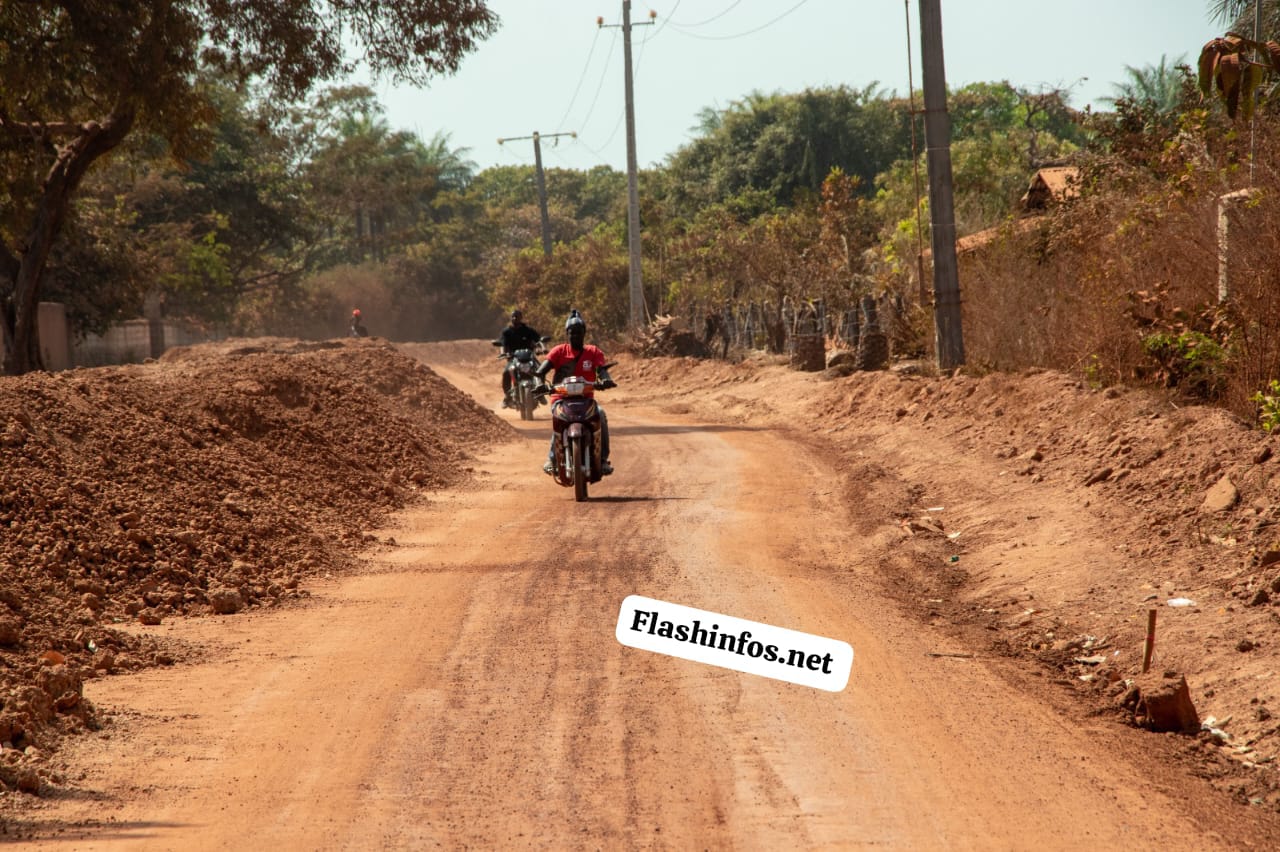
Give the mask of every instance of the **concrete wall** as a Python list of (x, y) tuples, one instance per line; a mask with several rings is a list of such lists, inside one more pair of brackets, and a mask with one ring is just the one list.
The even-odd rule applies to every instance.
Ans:
[(65, 305), (60, 303), (40, 302), (38, 306), (37, 318), (39, 339), (42, 359), (46, 369), (50, 371), (66, 370), (72, 366), (70, 333)]
[(99, 366), (111, 364), (140, 363), (148, 358), (159, 357), (168, 348), (202, 342), (210, 338), (185, 324), (169, 320), (133, 319), (114, 325), (103, 335), (89, 335), (84, 339), (75, 343), (72, 348), (72, 363), (76, 366)]
[[(70, 332), (64, 305), (60, 303), (40, 302), (37, 307), (37, 324), (42, 357), (46, 368), (51, 371), (68, 369), (72, 364)], [(0, 353), (5, 345), (5, 329), (0, 323)]]
[(73, 346), (73, 361), (76, 366), (100, 366), (109, 364), (138, 363), (152, 356), (151, 322), (142, 318), (119, 323), (111, 327), (102, 335), (89, 334)]
[[(64, 305), (60, 303), (40, 302), (37, 315), (40, 345), (45, 368), (51, 372), (72, 368), (141, 362), (148, 358), (157, 357), (170, 347), (199, 343), (211, 338), (186, 324), (168, 320), (133, 319), (111, 326), (104, 335), (88, 335), (82, 340), (75, 340), (71, 333)], [(4, 346), (4, 329), (0, 326), (0, 347)]]

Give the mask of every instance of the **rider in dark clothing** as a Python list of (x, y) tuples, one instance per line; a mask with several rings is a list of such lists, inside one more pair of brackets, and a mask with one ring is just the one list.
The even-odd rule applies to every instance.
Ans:
[(350, 336), (355, 337), (368, 337), (368, 329), (364, 326), (361, 312), (358, 308), (352, 311), (350, 332)]
[[(501, 331), (501, 347), (503, 355), (510, 359), (517, 350), (525, 349), (535, 350), (541, 338), (537, 331), (523, 322), (522, 310), (517, 309), (512, 312), (509, 325)], [(502, 407), (507, 408), (516, 405), (511, 397), (511, 385), (512, 379), (510, 371), (504, 366), (502, 376), (503, 396)]]

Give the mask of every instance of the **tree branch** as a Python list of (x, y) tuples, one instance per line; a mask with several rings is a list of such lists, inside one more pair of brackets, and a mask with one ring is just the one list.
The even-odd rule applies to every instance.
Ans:
[(51, 134), (77, 134), (88, 130), (85, 124), (73, 122), (16, 122), (0, 114), (0, 128), (15, 136), (40, 137), (45, 137)]

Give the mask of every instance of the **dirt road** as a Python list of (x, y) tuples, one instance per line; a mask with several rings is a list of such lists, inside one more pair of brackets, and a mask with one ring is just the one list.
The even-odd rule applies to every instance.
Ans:
[[(779, 431), (743, 426), (708, 426), (628, 403), (624, 386), (609, 407), (618, 470), (581, 505), (541, 474), (547, 419), (518, 425), (523, 439), (487, 453), (475, 484), (438, 495), (377, 535), (397, 542), (372, 551), (367, 574), (314, 586), (313, 603), (298, 609), (161, 625), (150, 630), (223, 647), (217, 662), (94, 681), (85, 693), (123, 722), (76, 745), (83, 795), (35, 813), (29, 826), (49, 849), (627, 848), (1194, 849), (1270, 847), (1276, 838), (1225, 799), (1143, 755), (1144, 736), (1102, 721), (1084, 727), (1020, 682), (1007, 663), (963, 655), (973, 649), (901, 612), (885, 595), (877, 571), (900, 532), (885, 505), (886, 483), (872, 482), (852, 501), (838, 490), (824, 457)], [(620, 603), (632, 593), (846, 641), (856, 653), (847, 689), (831, 693), (624, 647), (613, 638)], [(476, 382), (468, 365), (437, 363), (438, 372), (491, 404), (493, 377)]]

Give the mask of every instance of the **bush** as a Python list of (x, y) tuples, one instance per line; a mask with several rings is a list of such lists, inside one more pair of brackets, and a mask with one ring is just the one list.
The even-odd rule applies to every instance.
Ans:
[(1178, 333), (1159, 332), (1143, 337), (1143, 350), (1159, 364), (1167, 386), (1174, 387), (1206, 400), (1217, 399), (1224, 389), (1224, 371), (1227, 361), (1227, 352), (1219, 343), (1203, 333), (1188, 330)]
[(1280, 427), (1280, 382), (1274, 379), (1269, 382), (1267, 394), (1260, 391), (1254, 393), (1250, 398), (1259, 408), (1258, 418), (1262, 429), (1269, 433)]

